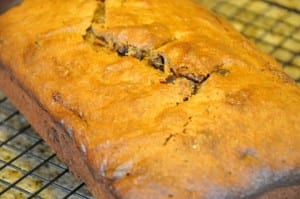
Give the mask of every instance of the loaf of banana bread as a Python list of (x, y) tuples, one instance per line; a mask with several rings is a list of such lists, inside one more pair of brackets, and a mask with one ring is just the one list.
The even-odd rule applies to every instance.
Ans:
[(195, 0), (81, 0), (65, 1), (55, 0), (25, 0), (22, 4), (0, 15), (0, 87), (10, 99), (73, 172), (85, 181), (96, 198), (156, 198), (208, 198), (212, 199), (233, 198), (251, 198), (277, 187), (293, 185), (300, 182), (300, 90), (293, 80), (286, 75), (276, 61), (256, 48), (253, 44), (232, 28), (229, 23), (202, 7)]

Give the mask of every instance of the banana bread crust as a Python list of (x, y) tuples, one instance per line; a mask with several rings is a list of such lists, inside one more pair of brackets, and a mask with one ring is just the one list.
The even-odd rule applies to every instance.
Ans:
[(25, 1), (19, 6), (0, 16), (0, 33), (1, 87), (44, 138), (75, 173), (85, 180), (96, 198), (249, 198), (276, 187), (297, 184), (300, 179), (300, 88), (283, 71), (276, 61), (256, 48), (253, 44), (238, 33), (224, 20), (208, 11), (193, 0), (184, 1), (132, 0), (110, 0), (104, 1), (88, 0), (60, 1), (56, 0), (44, 1)]

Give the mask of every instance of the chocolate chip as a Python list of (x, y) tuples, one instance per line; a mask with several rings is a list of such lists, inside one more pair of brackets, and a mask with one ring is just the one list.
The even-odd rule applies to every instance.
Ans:
[(147, 52), (144, 50), (136, 50), (136, 52), (133, 56), (139, 59), (140, 60), (141, 60), (146, 56)]
[(200, 74), (201, 75), (196, 75), (193, 73), (188, 73), (186, 74), (180, 74), (180, 76), (187, 78), (187, 79), (192, 81), (196, 83), (201, 83), (208, 78), (207, 77), (207, 76)]
[(164, 66), (165, 62), (164, 57), (160, 54), (156, 54), (156, 55), (152, 57), (150, 61), (151, 61), (151, 64), (153, 67), (162, 71), (164, 71)]
[(176, 76), (172, 75), (169, 75), (167, 78), (159, 82), (162, 82), (160, 83), (170, 84), (171, 82), (173, 85), (176, 79)]
[(119, 56), (126, 56), (128, 52), (128, 45), (124, 45), (120, 44), (122, 45), (115, 44), (114, 47), (115, 51), (117, 52)]
[(166, 83), (174, 83), (175, 79), (176, 81), (176, 76), (172, 75), (169, 75), (166, 79)]
[(196, 83), (192, 81), (190, 81), (191, 93), (193, 95), (197, 94), (198, 88), (198, 87), (197, 83)]
[(189, 99), (189, 97), (185, 97), (184, 96), (183, 101), (188, 101)]
[(61, 103), (62, 101), (62, 99), (60, 93), (56, 92), (55, 91), (52, 95), (53, 100), (57, 103)]

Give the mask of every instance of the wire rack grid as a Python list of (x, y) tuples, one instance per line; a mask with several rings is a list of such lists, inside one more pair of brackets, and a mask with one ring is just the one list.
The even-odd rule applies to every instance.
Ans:
[(34, 131), (23, 116), (19, 113), (2, 93), (0, 93), (0, 198), (62, 198), (83, 199), (92, 198), (83, 183), (79, 181), (69, 172), (67, 167), (61, 162), (42, 139)]
[[(82, 199), (93, 198), (87, 190), (84, 184), (78, 180), (69, 172), (67, 167), (60, 161), (47, 145), (34, 131), (23, 116), (14, 107), (4, 95), (0, 91), (0, 198), (63, 198)], [(283, 66), (285, 71), (300, 84), (300, 28), (299, 24), (300, 20), (300, 10), (274, 1), (263, 0), (259, 1), (247, 0), (230, 0), (226, 1), (222, 0), (199, 0), (215, 12), (231, 21), (235, 27), (247, 37), (254, 41), (262, 50), (270, 54), (278, 60)]]

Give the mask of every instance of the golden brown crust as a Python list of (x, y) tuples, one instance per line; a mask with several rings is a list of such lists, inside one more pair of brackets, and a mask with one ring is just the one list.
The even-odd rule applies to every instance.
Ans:
[(98, 196), (100, 198), (115, 198), (113, 194), (109, 190), (109, 189), (105, 184), (97, 182), (93, 177), (93, 175), (89, 169), (86, 165), (86, 162), (84, 157), (74, 141), (72, 137), (72, 129), (66, 127), (61, 124), (60, 121), (56, 121), (44, 108), (30, 93), (21, 83), (11, 74), (9, 70), (5, 69), (0, 62), (0, 87), (7, 95), (17, 108), (19, 108), (26, 117), (26, 118), (33, 126), (47, 143), (50, 143), (51, 147), (64, 162), (68, 165), (72, 173), (81, 178), (82, 178), (92, 191), (94, 195)]
[[(59, 121), (65, 129), (72, 129), (73, 147), (80, 151), (82, 156), (93, 175), (92, 179), (104, 184), (116, 198), (243, 198), (252, 196), (277, 186), (296, 183), (300, 178), (300, 127), (298, 123), (300, 116), (300, 90), (292, 80), (283, 73), (279, 66), (273, 59), (257, 50), (251, 43), (239, 34), (226, 22), (200, 6), (193, 0), (186, 1), (130, 0), (126, 1), (116, 0), (99, 1), (93, 0), (60, 1), (56, 0), (46, 1), (42, 4), (36, 0), (27, 1), (0, 17), (0, 37), (0, 58), (6, 71), (11, 71), (12, 76), (38, 101), (55, 121)], [(98, 191), (93, 190), (93, 181), (90, 185), (96, 197), (101, 198)]]

